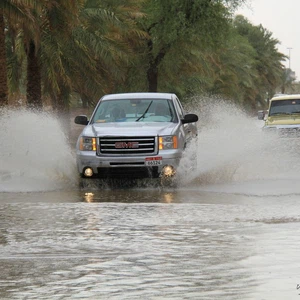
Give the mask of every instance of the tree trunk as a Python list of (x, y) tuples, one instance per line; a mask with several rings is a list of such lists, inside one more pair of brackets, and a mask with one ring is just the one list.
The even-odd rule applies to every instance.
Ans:
[(1, 65), (0, 72), (0, 106), (4, 106), (8, 104), (8, 93), (7, 74), (7, 63), (6, 56), (5, 35), (5, 26), (3, 14), (3, 9), (0, 9), (0, 67)]
[(31, 40), (29, 45), (29, 49), (27, 51), (27, 107), (29, 108), (38, 109), (42, 109), (41, 88), (41, 70), (39, 61), (35, 46), (34, 41)]
[(157, 92), (158, 88), (158, 69), (160, 64), (165, 56), (166, 53), (166, 49), (170, 47), (169, 46), (165, 46), (165, 48), (161, 48), (157, 55), (154, 58), (153, 53), (153, 44), (152, 40), (149, 40), (147, 44), (148, 48), (148, 56), (149, 66), (147, 71), (148, 89), (149, 92)]
[(150, 65), (147, 71), (148, 89), (149, 92), (157, 92), (158, 82), (158, 73), (157, 66), (153, 65), (155, 64), (150, 64)]

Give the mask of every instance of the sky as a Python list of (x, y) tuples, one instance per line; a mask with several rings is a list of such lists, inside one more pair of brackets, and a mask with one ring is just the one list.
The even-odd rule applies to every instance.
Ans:
[(296, 73), (297, 81), (300, 81), (300, 27), (298, 24), (300, 16), (300, 0), (246, 0), (247, 4), (243, 5), (236, 13), (241, 14), (249, 20), (254, 25), (258, 25), (260, 24), (265, 28), (272, 33), (272, 38), (279, 40), (278, 51), (291, 58), (282, 63), (285, 67), (290, 68)]

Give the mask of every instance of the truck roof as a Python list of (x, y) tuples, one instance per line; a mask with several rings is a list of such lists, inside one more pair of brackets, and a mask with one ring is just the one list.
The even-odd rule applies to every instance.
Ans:
[(275, 95), (271, 100), (271, 101), (282, 100), (300, 99), (300, 94), (283, 94), (281, 95), (276, 96), (278, 95)]
[(145, 99), (149, 98), (150, 99), (171, 99), (176, 95), (172, 93), (165, 93), (145, 92), (136, 92), (134, 93), (124, 93), (110, 94), (104, 95), (101, 99), (105, 100), (118, 99), (141, 99), (141, 98)]

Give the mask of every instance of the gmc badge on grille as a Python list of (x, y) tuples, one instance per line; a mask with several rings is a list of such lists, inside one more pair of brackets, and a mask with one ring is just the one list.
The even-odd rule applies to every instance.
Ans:
[(115, 144), (115, 148), (118, 149), (122, 149), (135, 148), (133, 149), (139, 148), (139, 143), (137, 142), (116, 142)]

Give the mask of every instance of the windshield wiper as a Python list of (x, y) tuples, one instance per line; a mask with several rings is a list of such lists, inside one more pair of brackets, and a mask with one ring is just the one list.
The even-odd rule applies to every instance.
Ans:
[(154, 100), (152, 100), (143, 114), (137, 119), (136, 120), (137, 123), (140, 119), (144, 118), (144, 117), (148, 111), (153, 101)]

